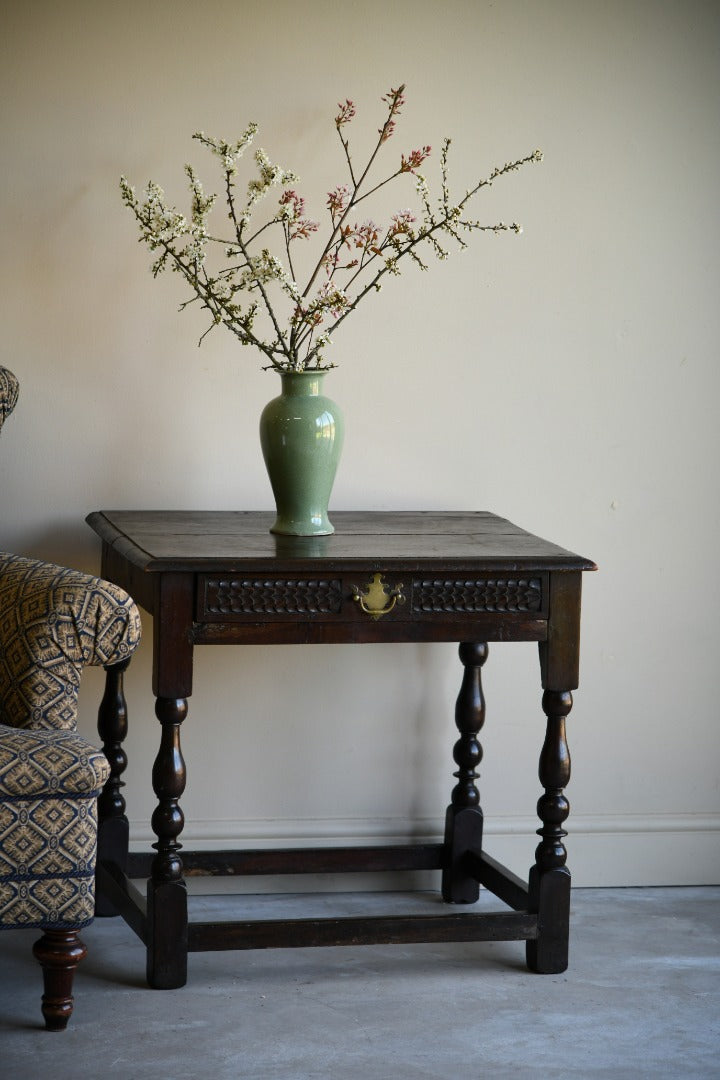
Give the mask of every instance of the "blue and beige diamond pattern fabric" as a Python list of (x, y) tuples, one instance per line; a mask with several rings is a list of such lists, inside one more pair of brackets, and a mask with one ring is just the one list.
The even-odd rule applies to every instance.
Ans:
[(131, 654), (139, 641), (141, 630), (138, 610), (125, 591), (102, 579), (80, 572), (10, 554), (0, 553), (0, 723), (15, 727), (68, 730), (74, 729), (77, 712), (77, 698), (82, 670), (85, 665), (105, 665), (119, 662)]
[(18, 381), (14, 374), (4, 367), (0, 366), (0, 429), (5, 420), (13, 410), (17, 401), (19, 390), (19, 386)]
[(0, 928), (28, 927), (79, 928), (91, 922), (94, 915), (94, 882), (97, 836), (97, 793), (92, 796), (25, 799), (0, 799)]

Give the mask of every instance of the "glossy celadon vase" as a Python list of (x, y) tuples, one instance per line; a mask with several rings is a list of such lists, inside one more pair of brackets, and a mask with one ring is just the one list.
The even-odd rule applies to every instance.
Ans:
[(334, 528), (328, 517), (328, 505), (343, 444), (344, 423), (340, 407), (321, 392), (326, 372), (318, 371), (281, 373), (282, 392), (265, 406), (260, 419), (260, 437), (262, 450), (276, 505), (277, 517), (270, 531), (277, 534), (295, 536), (319, 536), (334, 533)]

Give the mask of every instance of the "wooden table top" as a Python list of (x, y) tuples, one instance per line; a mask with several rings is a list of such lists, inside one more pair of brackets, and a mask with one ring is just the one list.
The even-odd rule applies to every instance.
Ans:
[(101, 539), (131, 564), (146, 572), (216, 570), (266, 567), (270, 569), (317, 567), (319, 559), (324, 567), (381, 564), (384, 568), (427, 569), (456, 566), (472, 570), (595, 570), (595, 563), (532, 534), (491, 512), (427, 511), (343, 511), (331, 513), (336, 533), (321, 537), (287, 537), (270, 534), (274, 513), (256, 511), (115, 510), (92, 512), (86, 520)]

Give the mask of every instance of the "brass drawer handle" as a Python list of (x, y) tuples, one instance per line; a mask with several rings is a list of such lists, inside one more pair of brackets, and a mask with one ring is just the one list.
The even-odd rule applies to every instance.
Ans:
[(363, 591), (357, 586), (352, 586), (352, 597), (360, 606), (361, 610), (375, 620), (392, 611), (397, 603), (401, 604), (405, 603), (402, 584), (390, 589), (382, 580), (382, 574), (376, 573)]

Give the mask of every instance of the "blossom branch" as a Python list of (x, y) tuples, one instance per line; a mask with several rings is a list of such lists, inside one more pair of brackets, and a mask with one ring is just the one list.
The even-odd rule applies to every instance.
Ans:
[[(155, 255), (151, 268), (154, 276), (169, 268), (182, 274), (195, 295), (181, 305), (181, 311), (197, 300), (213, 319), (200, 341), (219, 323), (231, 330), (242, 344), (254, 345), (270, 360), (267, 366), (279, 371), (323, 370), (331, 365), (324, 360), (324, 350), (331, 342), (331, 335), (371, 292), (380, 290), (386, 274), (399, 275), (399, 265), (405, 257), (426, 271), (421, 245), (426, 244), (440, 260), (448, 257), (443, 233), (461, 248), (467, 247), (467, 236), (476, 232), (522, 231), (518, 224), (487, 224), (466, 215), (469, 203), (479, 192), (512, 171), (543, 159), (539, 150), (497, 168), (452, 202), (448, 176), (449, 139), (444, 141), (440, 157), (440, 193), (434, 198), (421, 168), (432, 152), (428, 144), (401, 154), (399, 165), (373, 184), (369, 178), (383, 146), (392, 137), (404, 102), (404, 84), (384, 95), (385, 117), (363, 169), (355, 168), (345, 127), (356, 115), (351, 99), (339, 104), (335, 122), (351, 182), (328, 192), (326, 205), (330, 218), (330, 232), (302, 288), (296, 281), (294, 244), (309, 239), (320, 226), (305, 215), (304, 199), (291, 185), (299, 178), (272, 162), (262, 148), (253, 152), (257, 171), (247, 184), (245, 200), (236, 200), (235, 183), (239, 161), (256, 136), (257, 125), (251, 124), (235, 144), (197, 132), (193, 137), (220, 159), (227, 213), (235, 234), (230, 241), (210, 232), (207, 222), (218, 197), (206, 193), (190, 165), (185, 170), (190, 184), (191, 207), (188, 219), (165, 202), (163, 190), (151, 182), (141, 204), (125, 178), (120, 179), (123, 200), (133, 212), (140, 229), (140, 238)], [(351, 220), (359, 205), (404, 174), (414, 177), (419, 221), (410, 209), (396, 212), (387, 226)], [(259, 202), (277, 185), (284, 189), (274, 212), (252, 232), (253, 215)], [(258, 251), (259, 242), (267, 243), (280, 232), (287, 271), (268, 246)], [(206, 261), (208, 253), (216, 252), (222, 244), (228, 264), (210, 273)], [(273, 288), (278, 287), (289, 316), (285, 330)], [(272, 335), (268, 341), (254, 327), (258, 313)], [(257, 296), (243, 308), (238, 298), (242, 292)]]
[(390, 137), (394, 129), (394, 119), (404, 102), (403, 93), (405, 87), (403, 83), (399, 89), (391, 91), (382, 99), (388, 103), (388, 115), (379, 133), (379, 138), (359, 179), (354, 184), (353, 192), (344, 210), (336, 223), (324, 250), (315, 268), (311, 274), (302, 296), (307, 297), (317, 277), (321, 270), (325, 259), (339, 230), (345, 221), (358, 200), (357, 195), (360, 188), (371, 169), (383, 143)]
[[(276, 333), (276, 342), (280, 349), (265, 350), (274, 364), (274, 353), (281, 350), (292, 365), (293, 358), (280, 328), (277, 318), (262, 281), (257, 277), (255, 284), (262, 298), (267, 312), (271, 320)], [(237, 245), (247, 264), (252, 265), (247, 246), (242, 239), (242, 225), (237, 216), (232, 189), (231, 171), (227, 167), (225, 171), (226, 197), (228, 205), (230, 219), (234, 226)]]

